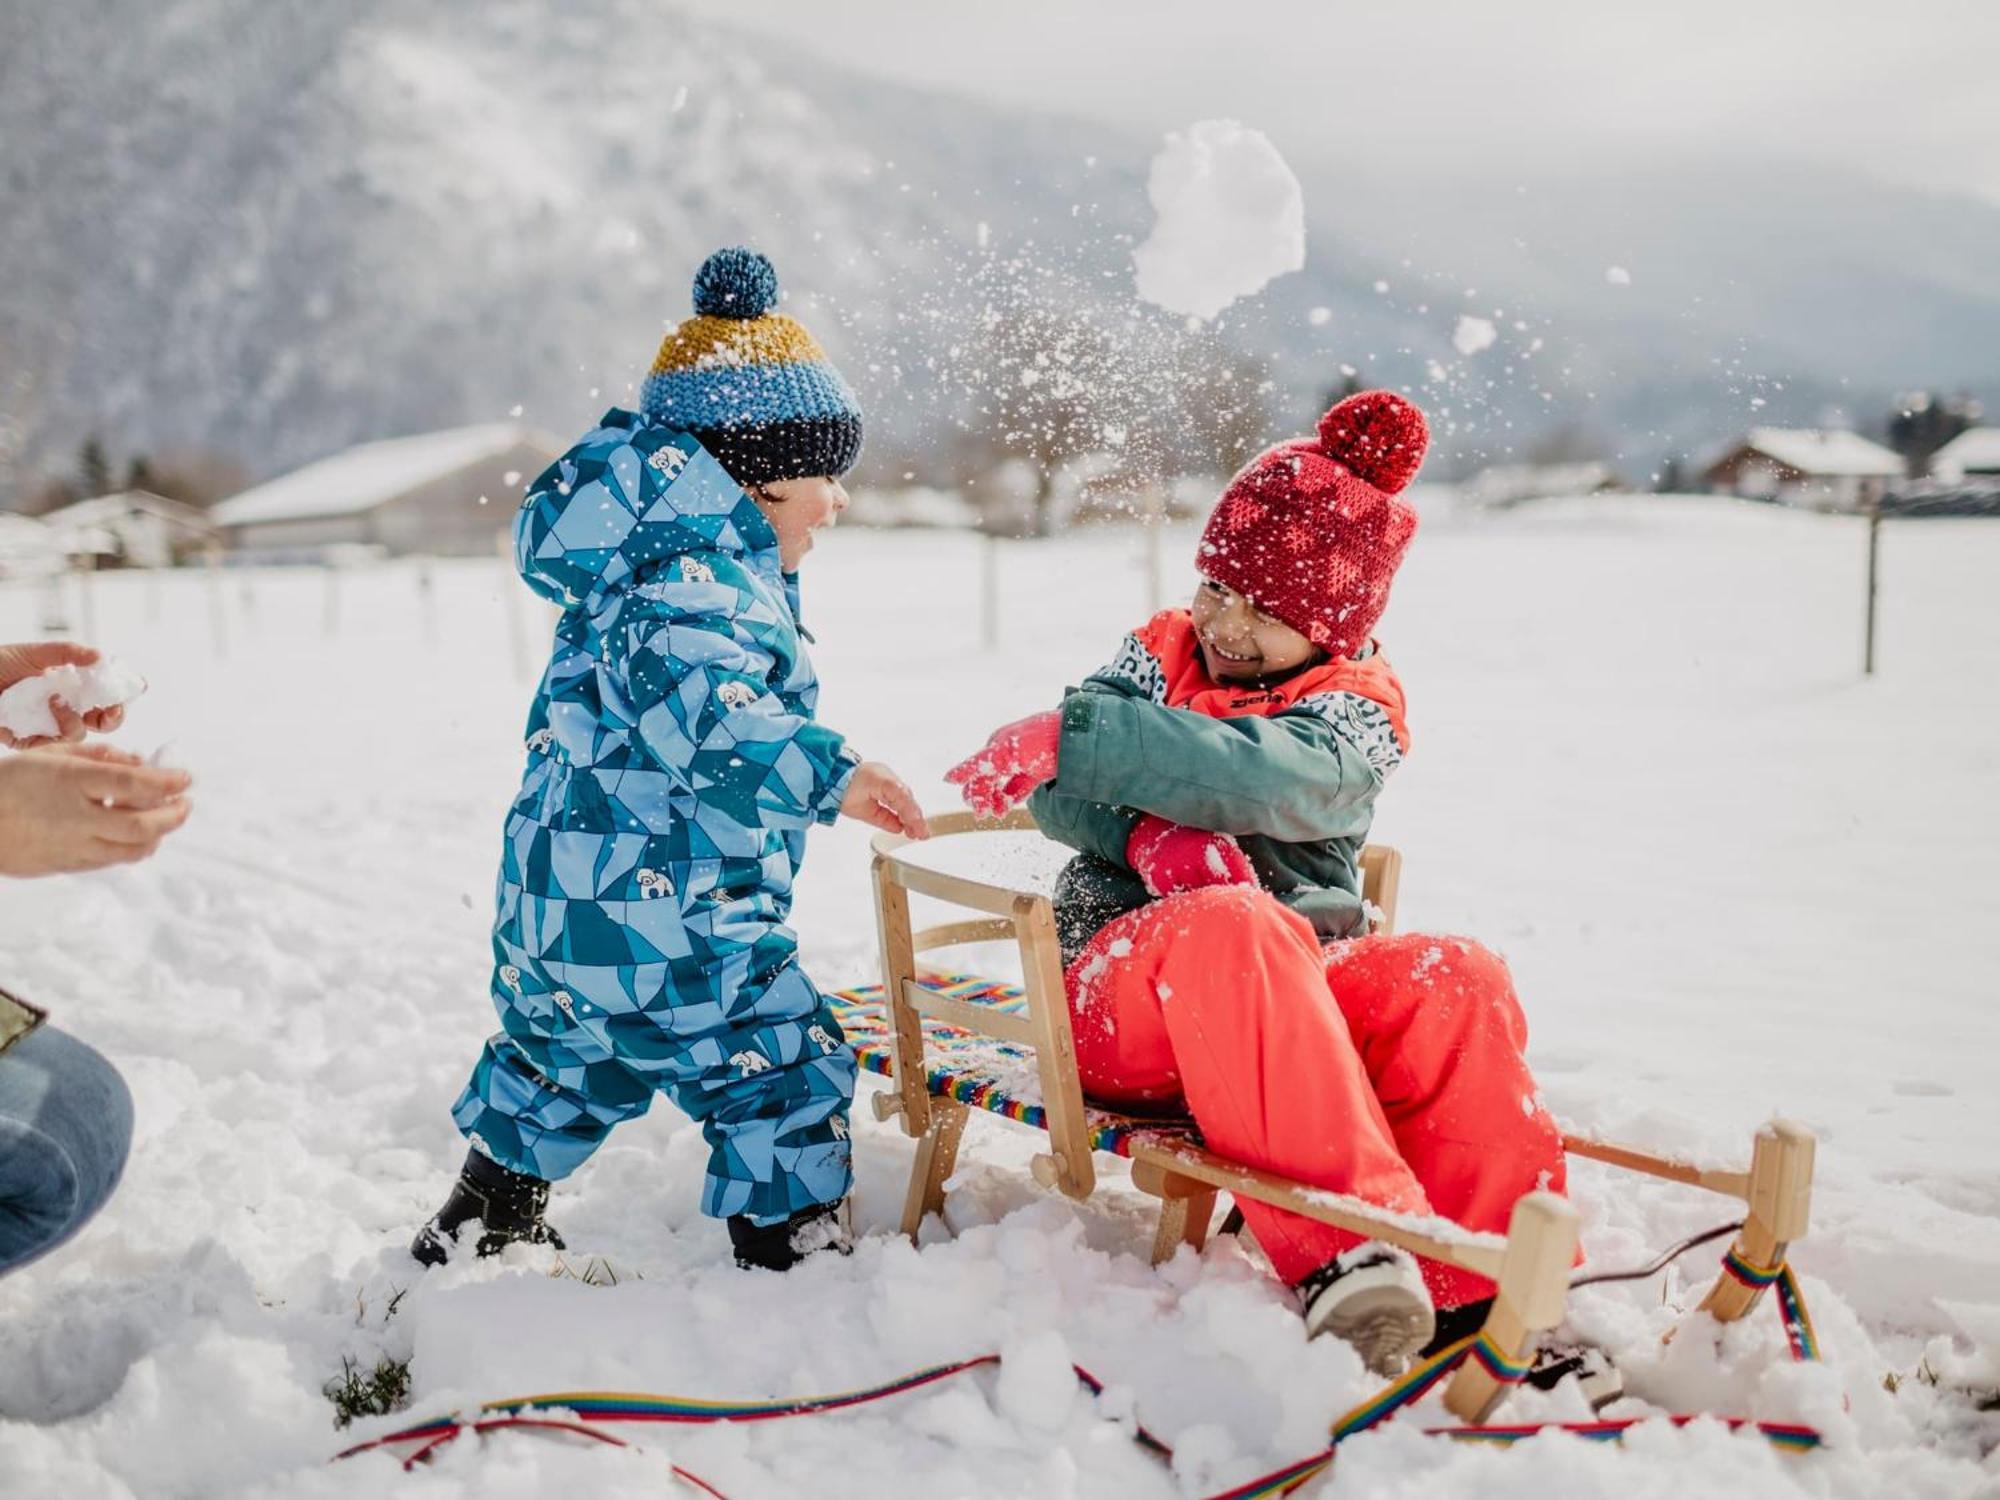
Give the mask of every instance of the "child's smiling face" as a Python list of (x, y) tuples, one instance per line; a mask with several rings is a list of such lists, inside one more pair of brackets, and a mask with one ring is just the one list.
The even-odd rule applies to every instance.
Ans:
[(1216, 681), (1248, 681), (1284, 674), (1315, 661), (1321, 653), (1305, 635), (1257, 608), (1247, 597), (1212, 580), (1204, 580), (1197, 588), (1190, 610), (1208, 674)]
[(797, 570), (806, 552), (812, 548), (817, 530), (834, 525), (839, 514), (847, 508), (850, 499), (838, 478), (826, 475), (767, 482), (750, 488), (749, 493), (777, 534), (782, 568), (789, 573)]

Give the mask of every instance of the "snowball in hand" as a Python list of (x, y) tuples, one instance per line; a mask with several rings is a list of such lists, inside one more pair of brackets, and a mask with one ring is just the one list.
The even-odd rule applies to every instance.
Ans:
[(146, 682), (136, 671), (105, 657), (90, 666), (58, 665), (19, 682), (0, 695), (0, 729), (19, 739), (55, 737), (60, 732), (50, 705), (54, 699), (80, 714), (125, 704), (145, 692)]
[(1137, 291), (1141, 298), (1174, 313), (1208, 319), (1237, 299), (1257, 292), (1275, 277), (1304, 266), (1305, 236), (1303, 200), (1299, 181), (1265, 134), (1232, 121), (1203, 121), (1183, 133), (1170, 133), (1151, 166), (1147, 190), (1157, 218), (1151, 236), (1134, 251)]

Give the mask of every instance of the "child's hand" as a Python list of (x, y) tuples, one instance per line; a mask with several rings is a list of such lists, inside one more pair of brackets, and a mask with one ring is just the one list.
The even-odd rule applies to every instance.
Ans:
[(993, 733), (981, 751), (950, 769), (944, 779), (960, 787), (965, 802), (983, 817), (999, 818), (1026, 799), (1036, 788), (1056, 776), (1061, 732), (1061, 711), (1051, 710), (1006, 725)]
[(913, 792), (902, 779), (885, 764), (871, 761), (862, 763), (855, 769), (840, 807), (841, 814), (890, 832), (921, 840), (929, 837), (928, 825), (920, 805)]
[(1153, 896), (1161, 897), (1182, 891), (1220, 885), (1257, 885), (1258, 880), (1253, 866), (1233, 836), (1187, 827), (1147, 813), (1140, 818), (1127, 842), (1127, 861)]

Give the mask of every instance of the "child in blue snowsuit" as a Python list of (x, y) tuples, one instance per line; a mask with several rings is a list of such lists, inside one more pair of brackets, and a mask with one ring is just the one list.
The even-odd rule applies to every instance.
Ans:
[(659, 1089), (702, 1125), (711, 1152), (701, 1209), (727, 1220), (739, 1262), (782, 1269), (810, 1248), (844, 1247), (854, 1056), (819, 992), (798, 964), (789, 911), (807, 829), (845, 813), (896, 831), (925, 832), (913, 794), (887, 767), (862, 761), (813, 716), (818, 687), (798, 622), (797, 561), (847, 501), (837, 479), (858, 455), (861, 415), (847, 386), (803, 327), (775, 311), (776, 276), (762, 255), (729, 249), (710, 257), (695, 278), (695, 316), (669, 332), (644, 388), (641, 414), (614, 409), (532, 485), (514, 525), (516, 564), (530, 586), (564, 610), (527, 727), (528, 766), (505, 828), (490, 992), (501, 1018), (453, 1112), (472, 1146), (453, 1194), (411, 1247), (427, 1265), (447, 1259), (469, 1220), (481, 1220), (480, 1255), (515, 1241), (561, 1243), (543, 1219), (550, 1182), (575, 1172), (618, 1123), (644, 1113)]

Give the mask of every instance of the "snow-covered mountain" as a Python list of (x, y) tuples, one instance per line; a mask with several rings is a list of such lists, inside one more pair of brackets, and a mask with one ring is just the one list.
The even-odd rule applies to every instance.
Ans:
[[(871, 411), (870, 462), (884, 469), (916, 463), (994, 374), (970, 347), (998, 283), (1038, 286), (1109, 319), (1134, 319), (1128, 252), (1148, 224), (1143, 175), (1153, 144), (1071, 121), (1026, 117), (865, 78), (638, 0), (577, 0), (557, 12), (531, 1), (315, 4), (312, 0), (102, 0), (0, 11), (0, 493), (70, 464), (85, 435), (100, 434), (115, 462), (138, 452), (210, 450), (263, 475), (361, 439), (521, 414), (560, 436), (630, 392), (665, 324), (685, 314), (689, 272), (714, 245), (749, 240), (772, 254), (800, 312), (851, 373)], [(1469, 463), (1565, 423), (1589, 426), (1641, 459), (1755, 421), (1813, 417), (1834, 398), (1865, 418), (1887, 388), (1941, 380), (2000, 388), (2000, 292), (1971, 268), (1996, 263), (2000, 213), (1936, 200), (1909, 221), (1909, 199), (1824, 183), (1765, 195), (1697, 177), (1618, 216), (1550, 197), (1530, 236), (1512, 226), (1502, 195), (1371, 187), (1336, 157), (1299, 162), (1311, 221), (1308, 267), (1225, 317), (1219, 337), (1271, 363), (1273, 424), (1295, 426), (1350, 364), (1374, 381), (1412, 384), (1440, 416), (1441, 459)], [(1462, 357), (1451, 338), (1465, 312), (1495, 323), (1494, 347)], [(1737, 248), (1732, 283), (1704, 279), (1703, 244)], [(1164, 316), (1138, 315), (1155, 340), (1180, 337)], [(1603, 283), (1614, 248), (1631, 284)]]

